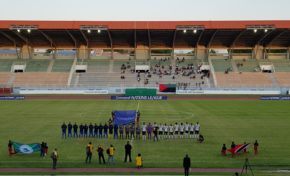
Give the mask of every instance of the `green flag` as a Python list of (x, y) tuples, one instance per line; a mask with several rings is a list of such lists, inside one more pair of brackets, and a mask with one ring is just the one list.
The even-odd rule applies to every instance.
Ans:
[(31, 154), (35, 152), (39, 152), (40, 150), (40, 144), (38, 143), (27, 144), (23, 144), (15, 142), (13, 142), (13, 146), (14, 150), (16, 153), (27, 154)]

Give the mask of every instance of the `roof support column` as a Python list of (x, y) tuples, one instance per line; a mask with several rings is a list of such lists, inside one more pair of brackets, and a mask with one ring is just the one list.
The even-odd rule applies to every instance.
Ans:
[(177, 30), (175, 29), (173, 36), (172, 43), (172, 52), (171, 56), (174, 61), (174, 54), (175, 46), (175, 42)]
[(149, 27), (147, 31), (148, 36), (148, 40), (149, 54), (149, 58), (147, 58), (151, 60), (151, 37)]
[(110, 42), (111, 54), (111, 59), (114, 59), (113, 50), (113, 43), (111, 35), (109, 29), (107, 29), (107, 33), (109, 37)]
[(264, 54), (265, 50), (264, 52), (264, 47), (261, 45), (255, 45), (255, 47), (253, 49), (253, 53), (254, 57), (252, 58), (257, 59), (265, 59)]
[[(134, 29), (134, 59), (137, 60), (136, 52), (137, 44), (137, 40), (136, 42), (137, 38), (136, 29)], [(135, 22), (135, 24), (136, 24), (136, 23)], [(136, 26), (135, 25), (135, 27), (136, 27)]]

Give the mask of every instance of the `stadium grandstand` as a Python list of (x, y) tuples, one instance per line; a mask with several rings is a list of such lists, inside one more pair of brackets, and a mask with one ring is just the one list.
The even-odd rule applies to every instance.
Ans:
[(156, 87), (160, 84), (176, 84), (178, 89), (234, 88), (240, 87), (253, 88), (273, 88), (290, 87), (290, 21), (166, 21), (130, 21), (6, 21), (0, 21), (0, 84), (4, 87)]

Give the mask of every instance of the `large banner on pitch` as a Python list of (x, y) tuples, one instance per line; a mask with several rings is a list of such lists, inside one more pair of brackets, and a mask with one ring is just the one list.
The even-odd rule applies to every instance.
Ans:
[(26, 154), (31, 154), (37, 152), (39, 152), (41, 147), (42, 146), (38, 143), (27, 144), (23, 144), (15, 142), (13, 142), (13, 146), (15, 153)]

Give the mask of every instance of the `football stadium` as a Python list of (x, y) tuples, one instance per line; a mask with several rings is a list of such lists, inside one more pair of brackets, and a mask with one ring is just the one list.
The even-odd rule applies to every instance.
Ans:
[(236, 175), (281, 176), (290, 175), (289, 125), (290, 87), (290, 20), (256, 20), (174, 21), (68, 21), (38, 20), (0, 20), (0, 135), (0, 174), (33, 175), (37, 174), (64, 175), (189, 175), (221, 175)]

